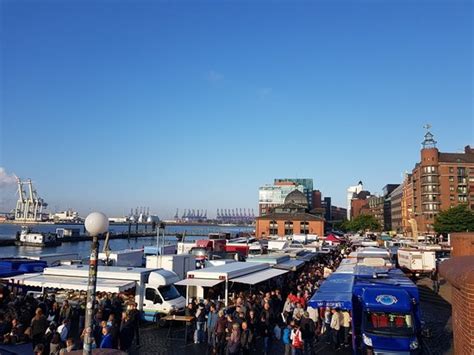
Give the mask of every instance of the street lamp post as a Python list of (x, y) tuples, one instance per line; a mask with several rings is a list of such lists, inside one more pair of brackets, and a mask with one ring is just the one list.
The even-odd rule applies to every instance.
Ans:
[(99, 243), (98, 238), (99, 235), (105, 233), (108, 229), (109, 224), (108, 219), (103, 213), (97, 212), (93, 212), (86, 217), (85, 224), (85, 228), (93, 238), (91, 246), (91, 250), (89, 268), (86, 308), (85, 327), (83, 355), (90, 355), (92, 352), (91, 346), (93, 337), (92, 331), (93, 323), (93, 313), (95, 300), (97, 277), (97, 264)]

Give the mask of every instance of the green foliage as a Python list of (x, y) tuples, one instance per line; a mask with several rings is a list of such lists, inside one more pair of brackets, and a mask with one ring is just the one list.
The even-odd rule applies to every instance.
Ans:
[(370, 215), (359, 215), (350, 221), (346, 221), (345, 225), (344, 226), (346, 230), (355, 231), (377, 231), (381, 230), (381, 226), (380, 224), (374, 216)]
[(462, 204), (441, 212), (435, 217), (434, 228), (437, 233), (444, 233), (459, 232), (474, 231), (474, 212), (468, 209), (468, 205)]

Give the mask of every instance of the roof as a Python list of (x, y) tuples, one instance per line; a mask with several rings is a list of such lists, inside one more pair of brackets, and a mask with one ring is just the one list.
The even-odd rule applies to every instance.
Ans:
[(274, 268), (279, 269), (292, 271), (296, 271), (298, 269), (304, 266), (305, 262), (304, 260), (300, 260), (290, 259), (277, 264), (273, 265)]
[(474, 154), (470, 153), (441, 153), (440, 151), (438, 159), (440, 161), (438, 162), (457, 163), (459, 162), (464, 163), (470, 163), (474, 164)]
[(185, 286), (197, 286), (208, 287), (212, 287), (224, 281), (225, 280), (205, 279), (196, 279), (190, 278), (192, 279), (184, 279), (175, 283), (174, 285)]
[(333, 273), (326, 279), (318, 290), (317, 290), (309, 301), (309, 305), (313, 308), (324, 307), (337, 307), (348, 310), (352, 309), (352, 293), (355, 276), (353, 275), (340, 273), (342, 274)]
[(211, 267), (207, 267), (203, 269), (188, 271), (187, 274), (188, 278), (196, 278), (213, 279), (220, 278), (220, 276), (228, 277), (229, 279), (260, 271), (264, 269), (268, 269), (270, 267), (268, 263), (259, 263), (237, 262), (233, 262), (235, 263), (230, 263)]
[(284, 274), (288, 272), (287, 270), (282, 270), (274, 268), (264, 270), (260, 271), (250, 274), (231, 279), (232, 282), (242, 283), (244, 284), (253, 285)]
[(291, 203), (305, 206), (309, 205), (305, 194), (299, 190), (296, 189), (289, 193), (286, 197), (284, 201), (284, 205), (285, 204)]
[[(151, 272), (160, 269), (156, 268), (121, 267), (109, 266), (98, 266), (97, 275), (99, 278), (110, 279), (118, 279), (139, 281), (142, 275), (147, 275)], [(69, 276), (73, 275), (77, 277), (83, 277), (87, 278), (89, 274), (89, 265), (62, 265), (60, 266), (44, 268), (44, 275)]]
[(255, 218), (258, 220), (286, 220), (309, 221), (324, 221), (324, 218), (322, 218), (312, 214), (300, 212), (292, 213), (278, 213), (272, 212), (272, 213), (262, 216)]
[[(29, 286), (62, 289), (70, 289), (82, 291), (87, 291), (88, 287), (88, 278), (72, 276), (59, 276), (40, 274), (24, 274), (12, 278), (15, 282)], [(98, 292), (108, 292), (117, 293), (125, 291), (131, 288), (135, 287), (135, 282), (127, 280), (115, 280), (98, 278), (96, 287)]]

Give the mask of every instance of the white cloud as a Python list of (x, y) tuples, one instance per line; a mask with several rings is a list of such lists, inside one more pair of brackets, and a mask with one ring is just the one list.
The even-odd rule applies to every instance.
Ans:
[(207, 77), (207, 80), (214, 83), (223, 80), (224, 76), (220, 73), (214, 70), (210, 70), (207, 74), (206, 79)]
[(268, 96), (272, 93), (272, 88), (268, 87), (262, 87), (264, 88), (259, 88), (257, 91), (257, 95), (262, 98)]
[(14, 207), (16, 199), (15, 195), (16, 179), (15, 174), (8, 174), (4, 168), (0, 166), (0, 212), (10, 211)]
[(5, 169), (6, 168), (0, 167), (0, 188), (5, 187), (14, 186), (16, 183), (16, 179), (15, 175), (11, 174), (8, 174)]

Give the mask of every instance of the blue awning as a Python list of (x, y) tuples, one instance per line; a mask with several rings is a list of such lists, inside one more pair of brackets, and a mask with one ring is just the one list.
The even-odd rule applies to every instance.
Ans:
[(312, 297), (309, 302), (309, 306), (314, 308), (323, 307), (336, 307), (351, 310), (352, 308), (352, 300), (354, 279), (354, 275), (350, 274), (342, 274), (333, 273), (329, 278), (325, 280), (321, 286)]

